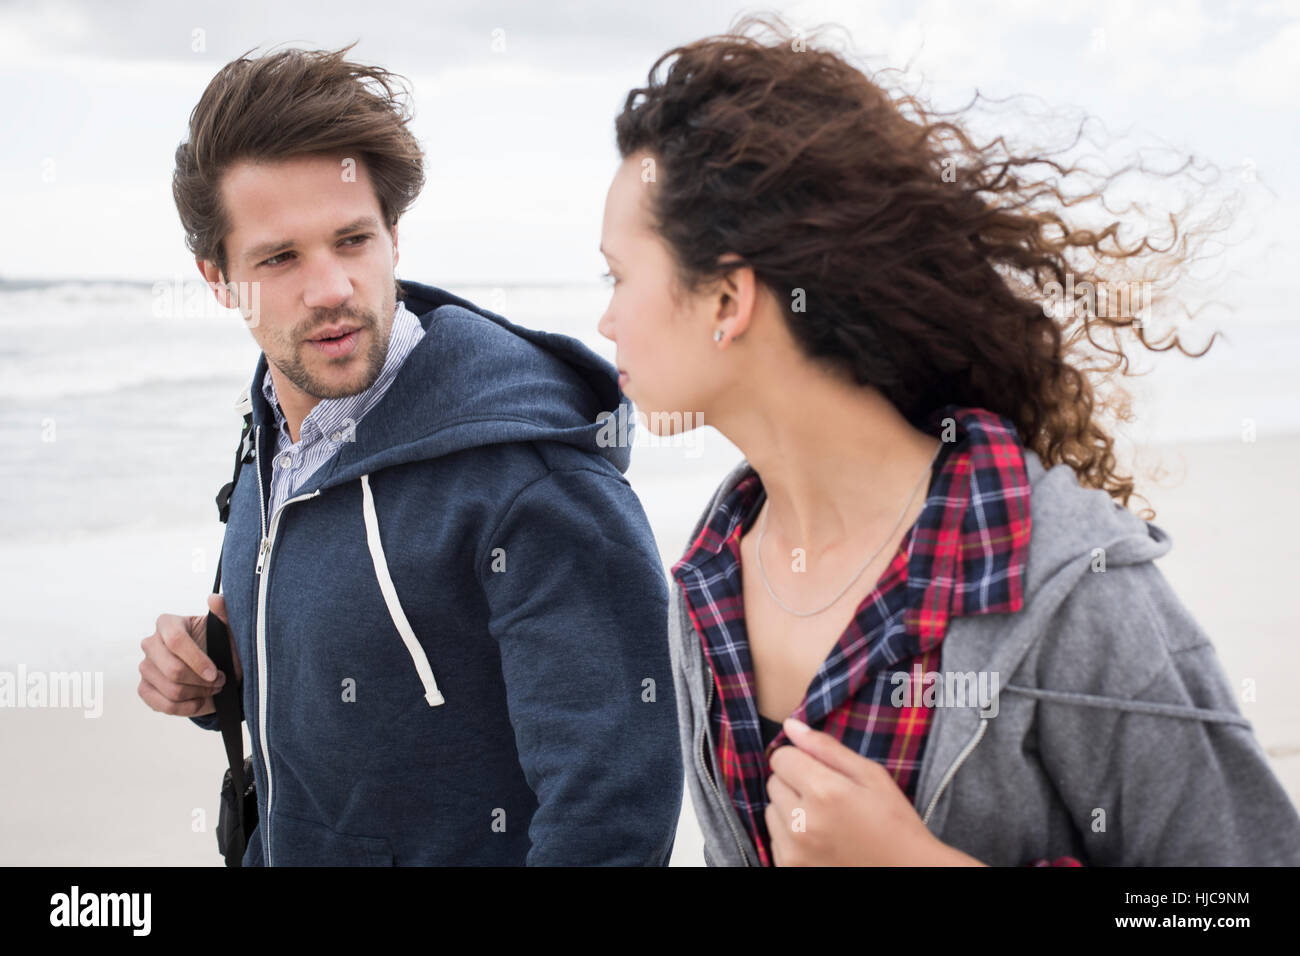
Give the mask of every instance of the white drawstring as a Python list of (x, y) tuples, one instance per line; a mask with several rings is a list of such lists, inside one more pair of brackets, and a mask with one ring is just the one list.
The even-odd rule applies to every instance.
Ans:
[(367, 540), (379, 585), (391, 617), (413, 661), (426, 692), (425, 697), (430, 706), (442, 705), (445, 701), (438, 688), (427, 657), (399, 603), (395, 587), (390, 576), (382, 546), (373, 498), (367, 475), (362, 475), (361, 480), (363, 495), (363, 509)]

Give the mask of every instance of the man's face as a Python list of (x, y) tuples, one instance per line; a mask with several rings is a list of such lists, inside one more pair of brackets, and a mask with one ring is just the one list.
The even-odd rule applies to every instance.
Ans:
[[(239, 162), (222, 177), (222, 199), (231, 225), (224, 242), (229, 280), (244, 298), (257, 282), (257, 313), (249, 328), (279, 377), (274, 376), (278, 395), (284, 392), (283, 380), (312, 400), (339, 398), (365, 391), (377, 378), (385, 361), (396, 302), (394, 270), (397, 259), (396, 230), (388, 232), (364, 162), (344, 164), (343, 157), (310, 156), (265, 163)], [(204, 275), (215, 276), (215, 267), (205, 263)]]

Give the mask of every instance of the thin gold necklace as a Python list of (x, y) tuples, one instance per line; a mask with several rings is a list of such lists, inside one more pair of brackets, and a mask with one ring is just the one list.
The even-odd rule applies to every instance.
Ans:
[(770, 508), (765, 505), (756, 548), (757, 563), (761, 578), (769, 595), (781, 608), (791, 614), (802, 617), (812, 616), (823, 612), (835, 604), (853, 585), (867, 568), (876, 558), (891, 539), (901, 523), (925, 478), (931, 471), (943, 446), (941, 441), (926, 469), (912, 490), (893, 527), (881, 544), (858, 570), (851, 579), (831, 601), (819, 608), (809, 611), (801, 611), (789, 608), (774, 592), (763, 567), (761, 549)]

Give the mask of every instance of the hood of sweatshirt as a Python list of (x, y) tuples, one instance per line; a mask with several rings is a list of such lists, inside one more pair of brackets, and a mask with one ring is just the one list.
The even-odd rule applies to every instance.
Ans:
[[(378, 406), (382, 414), (367, 413), (364, 427), (303, 486), (303, 491), (329, 488), (397, 464), (439, 457), (479, 445), (540, 440), (559, 442), (598, 456), (622, 473), (629, 467), (634, 421), (630, 400), (618, 389), (616, 368), (581, 342), (564, 335), (523, 327), (446, 291), (402, 279), (402, 301), (426, 330)], [(248, 391), (235, 406), (242, 412), (252, 411), (254, 426), (262, 426), (264, 436), (275, 434), (275, 418), (259, 387), (269, 365), (262, 354)], [(626, 423), (627, 433), (611, 442), (606, 417)]]

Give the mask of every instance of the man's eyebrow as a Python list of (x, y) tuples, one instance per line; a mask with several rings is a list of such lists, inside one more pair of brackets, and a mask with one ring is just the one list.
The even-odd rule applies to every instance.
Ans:
[(358, 231), (366, 228), (373, 229), (378, 229), (380, 224), (376, 218), (372, 215), (366, 215), (357, 219), (350, 223), (336, 230), (334, 236), (338, 238), (346, 234)]
[[(292, 240), (274, 240), (254, 246), (245, 252), (244, 257), (248, 262), (271, 257), (295, 245)], [(334, 238), (339, 238), (349, 233), (368, 228), (376, 230), (379, 226), (379, 221), (372, 215), (365, 215), (337, 229), (334, 234)]]
[(244, 255), (244, 259), (250, 262), (273, 256), (293, 245), (292, 241), (286, 240), (278, 240), (259, 244), (247, 250)]

